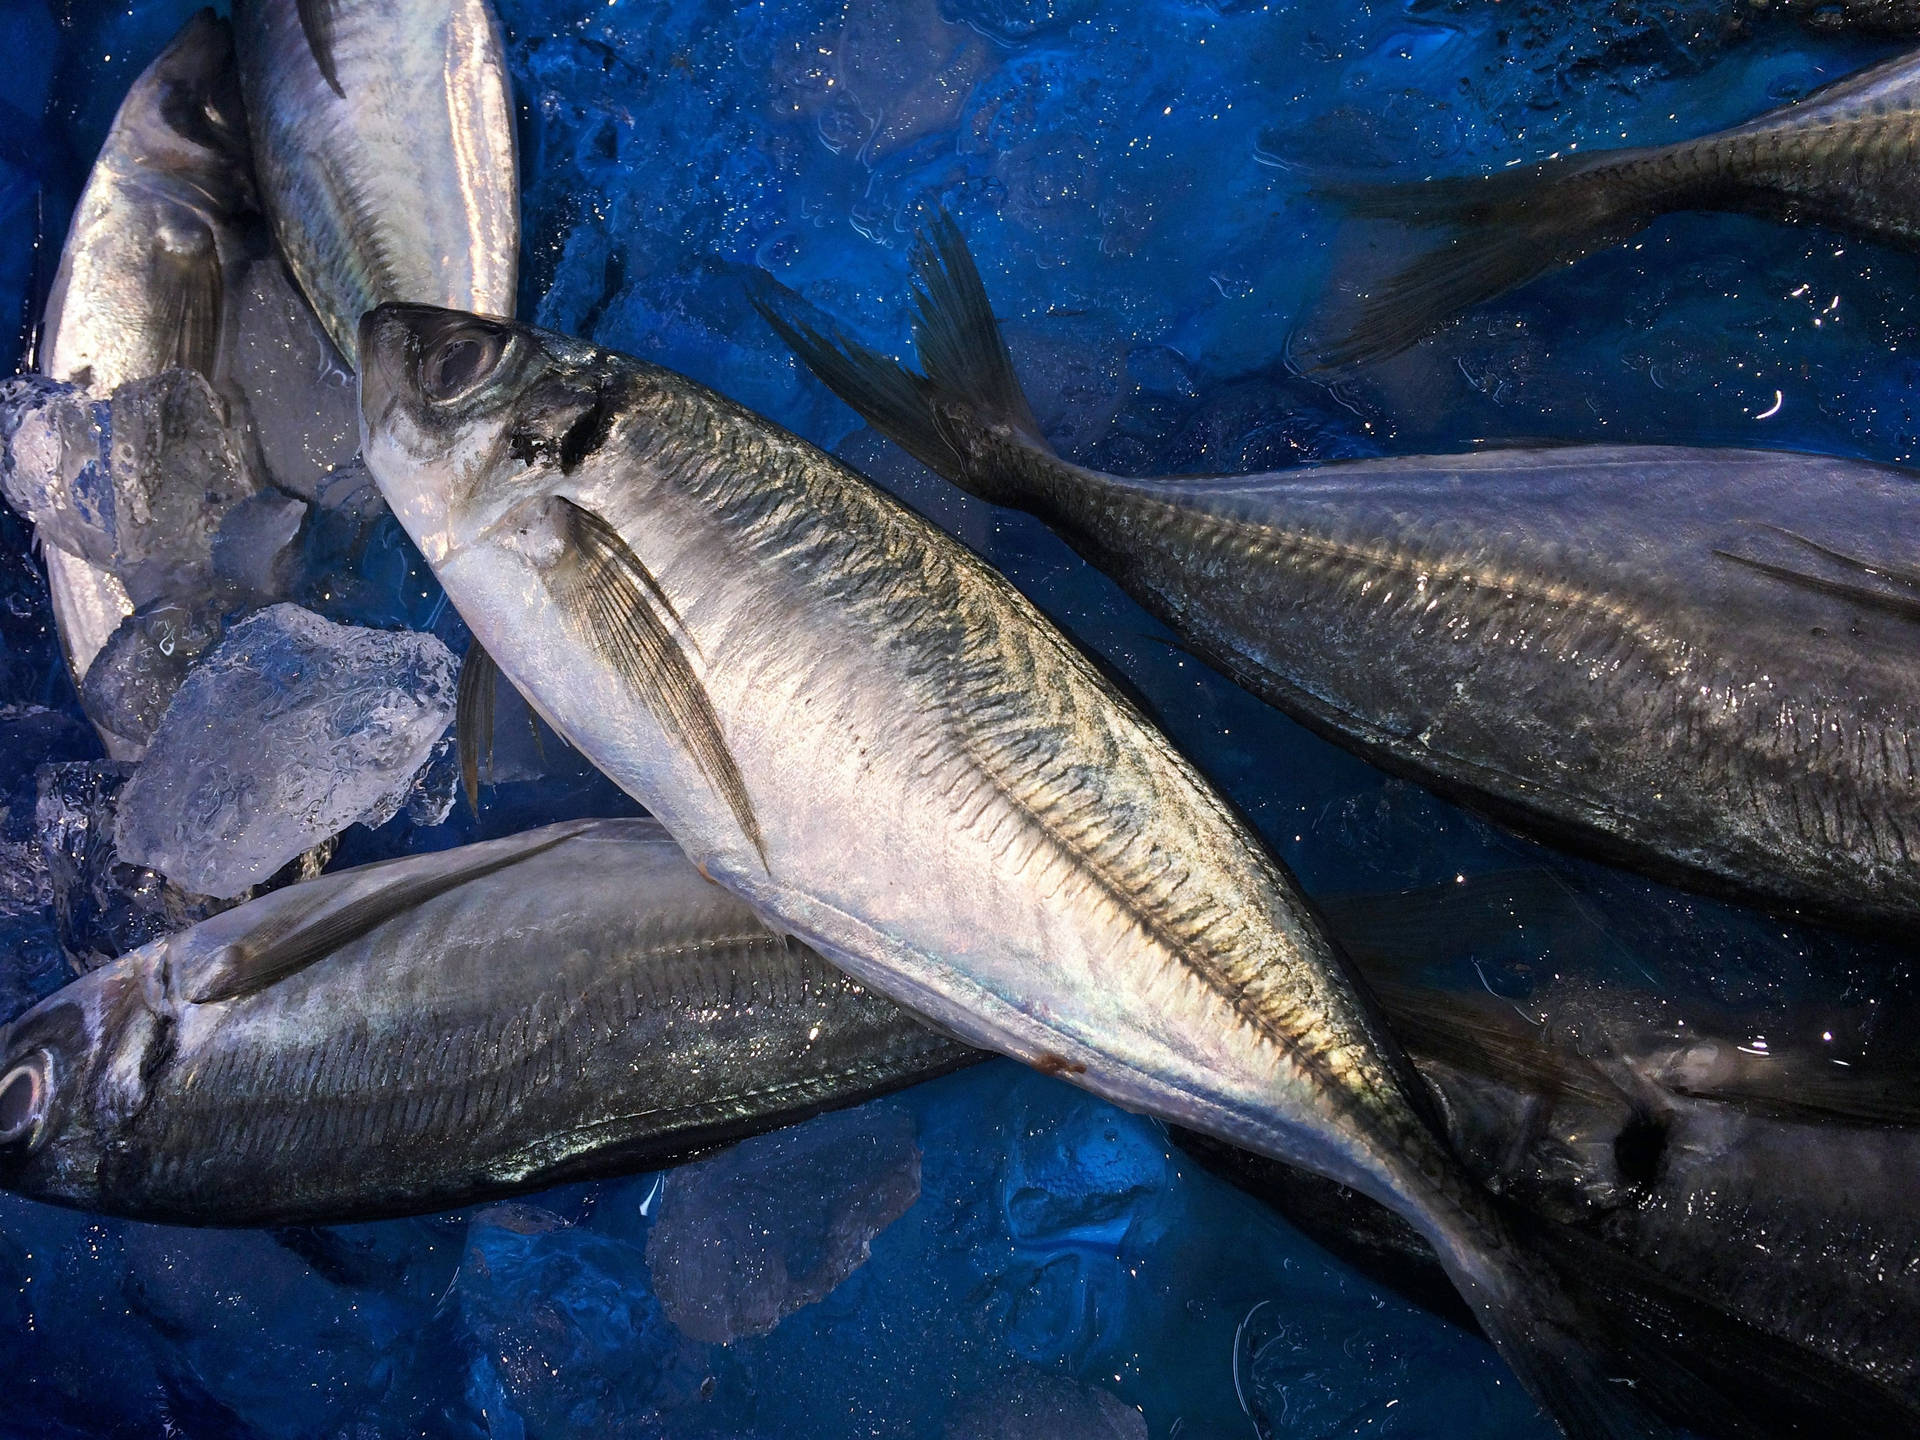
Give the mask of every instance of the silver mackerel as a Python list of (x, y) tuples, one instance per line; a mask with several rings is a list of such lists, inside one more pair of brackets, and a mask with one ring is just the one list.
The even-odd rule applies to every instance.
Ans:
[(1920, 477), (1858, 461), (1771, 452), (1623, 446), (1520, 449), (1351, 461), (1245, 476), (1117, 477), (1072, 465), (1050, 450), (1019, 388), (970, 256), (949, 224), (918, 248), (920, 376), (810, 320), (793, 297), (768, 296), (767, 313), (813, 369), (874, 424), (973, 495), (1036, 513), (1202, 655), (1268, 701), (1365, 756), (1537, 833), (1681, 883), (1857, 923), (1920, 935), (1920, 535)]
[(658, 817), (705, 873), (850, 973), (964, 1040), (1010, 1054), (1112, 1099), (1339, 1179), (1395, 1208), (1427, 1236), (1511, 1363), (1572, 1434), (1635, 1433), (1565, 1294), (1535, 1267), (1429, 1125), (1406, 1064), (1292, 882), (1212, 788), (1023, 597), (977, 558), (832, 458), (751, 412), (672, 372), (547, 332), (419, 306), (383, 306), (361, 327), (363, 451), (385, 494), (477, 637), (548, 721)]
[(442, 1208), (563, 1181), (645, 1168), (950, 1070), (979, 1058), (760, 925), (745, 905), (703, 880), (653, 821), (585, 821), (336, 873), (271, 893), (90, 972), (0, 1030), (0, 1186), (47, 1200), (151, 1220), (206, 1224), (336, 1223)]
[(233, 11), (242, 86), (263, 198), (286, 261), (343, 355), (352, 362), (359, 316), (385, 300), (444, 304), (490, 314), (513, 313), (519, 240), (518, 190), (510, 91), (498, 22), (484, 0), (238, 0)]
[[(208, 10), (197, 13), (135, 83), (122, 103), (75, 210), (44, 313), (37, 357), (40, 372), (104, 397), (121, 384), (179, 366), (217, 381), (228, 291), (256, 247), (245, 130), (228, 26)], [(67, 662), (77, 685), (121, 620), (134, 609), (124, 585), (109, 571), (50, 543), (44, 550), (54, 610)]]

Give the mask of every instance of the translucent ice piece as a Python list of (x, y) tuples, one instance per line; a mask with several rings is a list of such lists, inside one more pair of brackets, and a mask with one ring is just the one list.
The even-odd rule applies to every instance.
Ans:
[(259, 604), (286, 597), (291, 587), (298, 558), (295, 542), (309, 507), (306, 502), (271, 487), (245, 499), (226, 513), (212, 542), (212, 561), (216, 579)]
[(1066, 1377), (1035, 1370), (1006, 1377), (983, 1394), (962, 1401), (946, 1429), (946, 1440), (1146, 1440), (1148, 1428), (1142, 1413), (1104, 1389), (1078, 1384)]
[(118, 740), (113, 753), (129, 760), (139, 759), (194, 661), (219, 639), (221, 605), (206, 592), (182, 601), (159, 599), (123, 620), (91, 663), (80, 686), (83, 709), (103, 734)]
[(358, 443), (357, 389), (354, 375), (336, 351), (276, 254), (254, 260), (241, 283), (230, 364), (234, 378), (244, 394), (270, 478), (279, 485), (309, 500), (328, 471), (353, 457)]
[(406, 791), (453, 714), (456, 664), (441, 641), (423, 633), (378, 631), (338, 625), (291, 604), (279, 604), (237, 623), (188, 675), (155, 733), (139, 770), (123, 792), (116, 833), (122, 856), (159, 870), (188, 890), (228, 899), (273, 874), (280, 866)]
[(658, 1223), (649, 1235), (646, 1253), (656, 1293), (667, 1316), (690, 1338), (719, 1344), (771, 1332), (784, 1316), (822, 1299), (867, 1260), (873, 1239), (909, 1209), (920, 1193), (920, 1156), (913, 1120), (903, 1109), (871, 1106), (819, 1117), (806, 1125), (749, 1140), (723, 1153), (681, 1168), (668, 1177)]
[(0, 482), (10, 503), (33, 521), (41, 538), (113, 574), (136, 605), (199, 587), (211, 572), (212, 536), (226, 510), (257, 488), (244, 457), (244, 438), (232, 423), (226, 403), (200, 374), (175, 369), (121, 386), (107, 402), (91, 401), (83, 392), (27, 376), (7, 383), (0, 391), (0, 438), (6, 442)]

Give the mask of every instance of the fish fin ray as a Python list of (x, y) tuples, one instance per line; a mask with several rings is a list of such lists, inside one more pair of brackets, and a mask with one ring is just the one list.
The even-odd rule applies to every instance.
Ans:
[(1795, 543), (1844, 567), (1859, 573), (1875, 576), (1909, 589), (1920, 591), (1920, 572), (1911, 571), (1899, 566), (1862, 559), (1829, 546), (1782, 526), (1767, 525), (1766, 528)]
[(1657, 199), (1619, 178), (1627, 152), (1613, 152), (1597, 161), (1549, 162), (1484, 177), (1452, 177), (1408, 183), (1331, 183), (1315, 192), (1355, 217), (1454, 230), (1453, 238), (1414, 257), (1371, 289), (1343, 334), (1328, 343), (1308, 347), (1313, 368), (1330, 369), (1385, 360), (1444, 327), (1453, 317), (1541, 275), (1622, 240), (1651, 221), (1660, 208)]
[(534, 832), (530, 843), (502, 845), (500, 850), (454, 869), (391, 879), (341, 901), (339, 889), (330, 889), (310, 901), (290, 903), (272, 918), (224, 948), (188, 997), (192, 1004), (218, 1003), (251, 995), (312, 964), (392, 918), (448, 890), (506, 868), (547, 850), (578, 833), (582, 827), (576, 824), (551, 835)]
[(917, 352), (935, 396), (963, 401), (980, 419), (1005, 424), (1040, 449), (1050, 451), (1021, 386), (976, 265), (956, 223), (943, 210), (914, 241), (911, 260), (915, 283), (914, 299), (918, 313), (913, 326)]
[(172, 336), (171, 366), (195, 371), (211, 382), (216, 369), (222, 329), (224, 286), (218, 249), (210, 233), (195, 234), (196, 244), (188, 251), (163, 242), (158, 243), (156, 258), (156, 280), (162, 295), (163, 321)]
[(477, 815), (479, 808), (480, 766), (484, 756), (490, 784), (492, 776), (494, 743), (494, 710), (499, 678), (499, 669), (483, 646), (475, 639), (470, 644), (463, 659), (458, 683), (455, 726), (456, 744), (464, 790), (471, 810)]
[(813, 374), (866, 422), (936, 473), (951, 478), (959, 473), (962, 458), (940, 429), (926, 399), (926, 380), (898, 362), (850, 338), (798, 294), (764, 274), (757, 277), (751, 300), (757, 311)]
[(764, 841), (746, 786), (724, 738), (717, 714), (675, 631), (681, 623), (662, 587), (606, 520), (592, 511), (560, 496), (570, 543), (555, 582), (564, 594), (563, 608), (586, 640), (610, 660), (662, 724), (688, 750), (702, 774), (728, 804), (742, 830), (765, 863)]
[[(1920, 622), (1920, 597), (1903, 597), (1795, 569), (1790, 566), (1762, 560), (1717, 548), (1712, 553), (1719, 558), (1806, 591), (1847, 601), (1904, 621)], [(1833, 553), (1845, 563), (1859, 564)]]
[(297, 0), (296, 7), (301, 28), (313, 58), (323, 78), (338, 98), (345, 99), (344, 90), (338, 76), (334, 44), (337, 9), (342, 0)]

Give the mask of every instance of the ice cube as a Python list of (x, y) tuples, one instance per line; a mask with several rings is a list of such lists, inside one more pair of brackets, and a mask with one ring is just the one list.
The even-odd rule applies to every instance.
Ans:
[(259, 604), (288, 595), (299, 558), (295, 543), (309, 507), (306, 502), (276, 489), (265, 489), (240, 502), (225, 514), (212, 541), (212, 563), (216, 579)]
[(692, 1339), (721, 1344), (770, 1333), (784, 1317), (825, 1297), (867, 1259), (873, 1239), (911, 1207), (920, 1192), (920, 1155), (912, 1117), (897, 1106), (876, 1105), (819, 1117), (805, 1125), (761, 1136), (675, 1171), (667, 1179), (658, 1222), (648, 1237), (646, 1254), (656, 1292), (669, 1319)]
[(35, 817), (38, 845), (50, 886), (52, 905), (60, 943), (77, 968), (91, 969), (162, 935), (182, 929), (226, 907), (222, 903), (187, 894), (150, 868), (121, 862), (114, 841), (114, 820), (119, 794), (135, 767), (127, 763), (93, 761), (42, 764), (38, 769)]
[(220, 635), (222, 606), (218, 598), (204, 591), (183, 601), (163, 599), (153, 602), (123, 620), (89, 666), (80, 686), (83, 709), (99, 729), (123, 743), (113, 752), (131, 761), (139, 759), (193, 662), (214, 644)]
[(122, 856), (159, 870), (187, 890), (228, 899), (273, 874), (283, 864), (407, 791), (453, 714), (456, 662), (440, 640), (422, 633), (378, 631), (336, 624), (292, 604), (278, 604), (241, 621), (194, 667), (168, 707), (137, 773), (123, 792), (116, 833)]
[(330, 470), (352, 458), (359, 442), (356, 378), (330, 342), (278, 256), (271, 253), (252, 262), (239, 286), (237, 322), (231, 344), (231, 370), (244, 396), (271, 480), (308, 500)]
[(234, 427), (225, 401), (195, 371), (173, 370), (122, 385), (107, 402), (94, 401), (78, 390), (28, 376), (8, 382), (0, 392), (0, 436), (7, 444), (0, 480), (10, 504), (33, 520), (40, 537), (114, 574), (136, 605), (200, 587), (211, 572), (212, 535), (225, 511), (257, 488), (245, 456), (244, 436)]

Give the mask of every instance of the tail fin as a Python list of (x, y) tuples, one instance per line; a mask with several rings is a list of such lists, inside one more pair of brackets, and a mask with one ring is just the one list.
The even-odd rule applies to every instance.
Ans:
[(1325, 184), (1315, 192), (1354, 217), (1452, 229), (1453, 239), (1414, 258), (1361, 298), (1357, 315), (1340, 338), (1320, 348), (1314, 362), (1322, 369), (1376, 361), (1400, 352), (1440, 328), (1455, 315), (1518, 286), (1547, 271), (1624, 240), (1668, 207), (1627, 160), (1638, 152), (1615, 152), (1591, 159), (1558, 160), (1481, 177), (1442, 178), (1407, 184)]
[(923, 375), (855, 341), (791, 290), (763, 277), (752, 303), (813, 373), (864, 419), (931, 469), (989, 501), (1019, 498), (1001, 493), (1020, 466), (1007, 464), (1017, 451), (1051, 457), (1051, 452), (1021, 387), (977, 269), (957, 225), (942, 212), (914, 243), (911, 257), (916, 311), (913, 333)]

